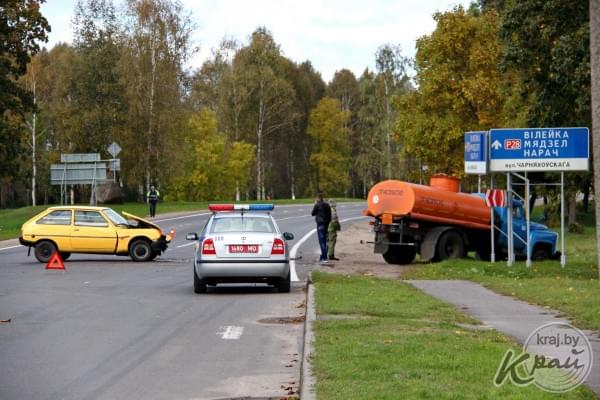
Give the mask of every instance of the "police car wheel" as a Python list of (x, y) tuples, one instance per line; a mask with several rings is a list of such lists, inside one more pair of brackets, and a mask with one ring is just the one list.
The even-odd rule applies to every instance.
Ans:
[(288, 293), (290, 292), (291, 282), (291, 276), (289, 271), (287, 275), (285, 278), (280, 279), (277, 285), (279, 293)]
[(195, 268), (193, 268), (194, 270), (194, 292), (197, 294), (206, 293), (207, 289), (207, 283), (205, 279), (202, 279), (197, 276)]

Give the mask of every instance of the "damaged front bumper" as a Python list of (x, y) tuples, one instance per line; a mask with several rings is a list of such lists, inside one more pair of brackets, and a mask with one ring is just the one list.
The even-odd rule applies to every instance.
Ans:
[(152, 242), (151, 245), (152, 251), (156, 253), (161, 253), (165, 251), (168, 247), (168, 243), (170, 242), (170, 237), (164, 236), (163, 234), (160, 238)]

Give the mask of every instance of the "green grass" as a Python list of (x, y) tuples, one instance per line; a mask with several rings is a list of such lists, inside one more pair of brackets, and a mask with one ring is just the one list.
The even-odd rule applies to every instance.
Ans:
[(47, 208), (47, 206), (38, 206), (34, 207), (27, 207), (11, 209), (4, 209), (0, 210), (0, 240), (9, 239), (18, 237), (21, 225), (26, 221), (34, 216), (38, 213)]
[(494, 263), (479, 261), (473, 258), (458, 260), (454, 259), (435, 264), (414, 264), (404, 275), (404, 279), (464, 279), (479, 282), (495, 291), (558, 310), (563, 313), (578, 327), (600, 331), (600, 285), (598, 278), (595, 229), (587, 223), (582, 234), (565, 234), (565, 243), (567, 259), (566, 268), (561, 268), (559, 261), (550, 261), (535, 263), (528, 269), (523, 261), (516, 262), (512, 267), (508, 267), (505, 260)]
[[(520, 346), (507, 337), (495, 331), (465, 329), (457, 323), (475, 323), (453, 307), (424, 294), (404, 282), (364, 277), (353, 277), (314, 272), (313, 277), (316, 287), (317, 319), (315, 326), (314, 370), (317, 382), (317, 398), (322, 399), (543, 399), (560, 397), (531, 386), (520, 388), (508, 383), (498, 388), (493, 385), (492, 380), (504, 353), (509, 349), (519, 350)], [(559, 398), (578, 399), (595, 398), (592, 392), (583, 386)], [(326, 319), (331, 314), (346, 315), (348, 319)]]
[[(11, 209), (0, 209), (0, 240), (18, 238), (21, 225), (28, 220), (51, 205), (44, 205), (42, 206), (17, 208)], [(190, 212), (198, 210), (206, 210), (209, 202), (187, 202), (180, 201), (176, 202), (159, 202), (157, 206), (157, 215), (175, 212)], [(143, 217), (148, 216), (148, 205), (145, 203), (127, 203), (123, 204), (106, 205), (119, 212), (124, 211)], [(276, 205), (301, 204), (311, 204), (315, 199), (277, 199), (279, 200), (259, 201), (242, 201), (239, 203), (273, 203)], [(336, 202), (365, 201), (361, 199), (353, 199), (347, 198), (337, 199), (336, 197)], [(226, 203), (231, 201), (218, 201), (222, 203)]]

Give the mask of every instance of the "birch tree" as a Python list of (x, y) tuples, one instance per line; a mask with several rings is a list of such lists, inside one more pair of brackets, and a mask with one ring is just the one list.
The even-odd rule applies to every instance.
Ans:
[(375, 54), (376, 67), (379, 74), (379, 78), (383, 85), (384, 113), (385, 150), (386, 178), (391, 180), (392, 176), (393, 149), (392, 134), (392, 127), (394, 118), (394, 114), (391, 103), (394, 94), (407, 83), (408, 79), (406, 72), (406, 68), (408, 61), (401, 53), (401, 49), (399, 45), (394, 46), (387, 44), (380, 47)]
[(281, 56), (279, 47), (269, 32), (264, 28), (259, 28), (252, 35), (250, 44), (239, 51), (234, 62), (240, 62), (246, 90), (252, 93), (247, 112), (247, 123), (254, 127), (256, 150), (256, 198), (260, 200), (265, 199), (266, 139), (277, 131), (291, 126), (294, 119), (290, 111), (293, 104), (294, 92), (289, 82), (283, 78), (281, 68)]
[(39, 75), (41, 67), (41, 61), (40, 57), (34, 57), (28, 65), (27, 68), (27, 73), (23, 78), (26, 88), (30, 91), (33, 102), (33, 107), (30, 118), (26, 118), (25, 122), (30, 133), (30, 138), (29, 145), (31, 149), (31, 203), (33, 207), (37, 205), (37, 157), (38, 126), (37, 122), (38, 110), (38, 91)]
[[(175, 166), (178, 152), (177, 133), (183, 131), (182, 126), (185, 122), (182, 99), (186, 77), (184, 65), (193, 51), (190, 42), (192, 27), (190, 17), (186, 14), (178, 1), (162, 0), (128, 0), (125, 45), (120, 70), (128, 99), (128, 144), (136, 153), (136, 158), (130, 158), (127, 167), (133, 171), (133, 179), (144, 182), (147, 191), (151, 184), (170, 174)], [(143, 154), (140, 160), (138, 154)]]

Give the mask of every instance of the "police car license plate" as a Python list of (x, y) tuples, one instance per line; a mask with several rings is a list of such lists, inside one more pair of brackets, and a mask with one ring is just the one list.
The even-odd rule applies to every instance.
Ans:
[(229, 245), (229, 252), (232, 253), (257, 253), (260, 246), (256, 245), (249, 245), (243, 244), (245, 245)]

